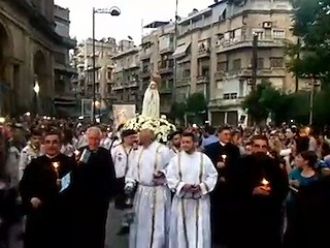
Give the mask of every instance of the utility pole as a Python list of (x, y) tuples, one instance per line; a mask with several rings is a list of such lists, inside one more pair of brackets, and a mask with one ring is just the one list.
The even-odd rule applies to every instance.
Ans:
[[(176, 101), (176, 92), (177, 74), (177, 62), (175, 57), (173, 57), (173, 80), (172, 97), (172, 103), (174, 104)], [(178, 8), (179, 0), (176, 0), (175, 15), (175, 21), (174, 32), (173, 43), (173, 47), (174, 51), (176, 50), (177, 46), (178, 27)]]
[(309, 109), (310, 107), (309, 116), (309, 125), (311, 126), (313, 124), (314, 112), (314, 104), (315, 92), (315, 88), (317, 85), (318, 87), (316, 78), (313, 74), (312, 81), (310, 95), (310, 104)]
[(251, 87), (252, 91), (254, 91), (256, 90), (257, 80), (258, 60), (258, 35), (259, 34), (255, 33), (253, 35), (253, 39), (252, 56), (252, 70)]
[(92, 84), (93, 82), (93, 95), (92, 112), (93, 110), (92, 117), (93, 118), (92, 120), (95, 125), (96, 121), (95, 117), (96, 113), (96, 77), (96, 60), (95, 56), (96, 51), (95, 44), (95, 8), (93, 8), (93, 13), (92, 30), (93, 34), (92, 41), (93, 59), (93, 69), (92, 73), (93, 79)]
[[(296, 71), (295, 80), (295, 92), (298, 92), (299, 88), (299, 79), (298, 74)], [(297, 42), (297, 59), (299, 62), (300, 58), (300, 37), (298, 37)]]

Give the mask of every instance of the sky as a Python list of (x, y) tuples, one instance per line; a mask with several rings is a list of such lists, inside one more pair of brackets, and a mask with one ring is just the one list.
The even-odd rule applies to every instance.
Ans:
[[(129, 36), (133, 38), (136, 44), (140, 44), (142, 29), (142, 23), (145, 25), (155, 20), (162, 21), (168, 21), (175, 18), (175, 0), (55, 0), (55, 3), (63, 7), (70, 9), (71, 29), (71, 36), (76, 38), (80, 41), (92, 36), (92, 7), (101, 8), (116, 6), (121, 9), (121, 16), (117, 17), (113, 17), (109, 15), (96, 15), (96, 38), (100, 39), (104, 37), (113, 37), (118, 40), (125, 39)], [(199, 10), (204, 9), (214, 2), (213, 0), (179, 0), (179, 16), (184, 17), (195, 8)]]

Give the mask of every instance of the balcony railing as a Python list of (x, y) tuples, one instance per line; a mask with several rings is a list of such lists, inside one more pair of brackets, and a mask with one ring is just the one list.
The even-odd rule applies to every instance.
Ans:
[(190, 85), (191, 81), (191, 78), (189, 77), (184, 77), (180, 78), (180, 76), (177, 80), (176, 85), (177, 83), (177, 87)]
[(201, 76), (197, 76), (197, 84), (205, 84), (209, 83), (209, 76), (207, 75), (199, 75)]
[(222, 99), (224, 98), (212, 99), (210, 100), (209, 107), (236, 107), (241, 105), (244, 99), (244, 97), (240, 97), (236, 99)]
[[(223, 51), (224, 52), (229, 50), (238, 49), (236, 48), (252, 47), (253, 45), (253, 37), (252, 35), (250, 36), (244, 36), (237, 38), (233, 38), (226, 40), (218, 40), (216, 44), (217, 49), (218, 51), (217, 52)], [(258, 47), (284, 47), (286, 39), (275, 39), (271, 37), (262, 37), (258, 39)]]

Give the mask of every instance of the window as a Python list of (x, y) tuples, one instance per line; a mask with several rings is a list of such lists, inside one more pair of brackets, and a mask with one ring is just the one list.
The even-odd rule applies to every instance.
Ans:
[(221, 71), (227, 72), (228, 70), (228, 62), (226, 61), (221, 61), (217, 63), (217, 70), (218, 72)]
[(233, 62), (233, 70), (236, 71), (241, 69), (241, 59), (235, 59)]
[(108, 69), (107, 74), (107, 79), (110, 80), (112, 79), (112, 70), (110, 69)]
[[(259, 69), (263, 69), (264, 67), (264, 58), (258, 58), (257, 61), (258, 59), (257, 64), (257, 68)], [(253, 65), (253, 59), (251, 59), (251, 65)]]
[(237, 99), (238, 98), (238, 94), (236, 93), (226, 93), (224, 94), (223, 95), (223, 99), (228, 100), (233, 99)]
[(283, 68), (284, 66), (284, 59), (282, 58), (271, 58), (270, 60), (270, 64), (272, 68)]
[(273, 30), (273, 38), (278, 39), (284, 39), (285, 37), (285, 31), (283, 30)]

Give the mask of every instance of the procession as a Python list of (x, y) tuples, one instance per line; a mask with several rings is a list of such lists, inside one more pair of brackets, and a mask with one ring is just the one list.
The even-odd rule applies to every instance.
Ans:
[[(111, 230), (106, 230), (106, 224), (114, 217), (108, 214), (109, 205), (113, 205), (118, 211), (121, 220), (117, 235), (126, 236), (130, 248), (161, 247), (203, 247), (327, 247), (327, 231), (330, 181), (329, 146), (327, 136), (314, 137), (308, 127), (298, 129), (293, 125), (284, 129), (256, 130), (242, 130), (224, 125), (216, 131), (212, 126), (177, 128), (159, 116), (159, 95), (156, 81), (152, 81), (144, 96), (142, 115), (113, 129), (92, 124), (80, 129), (81, 125), (43, 118), (32, 125), (26, 142), (22, 136), (25, 123), (1, 123), (1, 160), (3, 165), (1, 190), (7, 194), (2, 194), (1, 239), (5, 248), (11, 225), (19, 223), (24, 227), (23, 239), (25, 248), (70, 247), (105, 247), (106, 237)], [(118, 247), (110, 241), (107, 247)]]
[(0, 0), (0, 248), (328, 248), (330, 227), (330, 41), (330, 0), (300, 0), (128, 0), (112, 1), (94, 0)]

